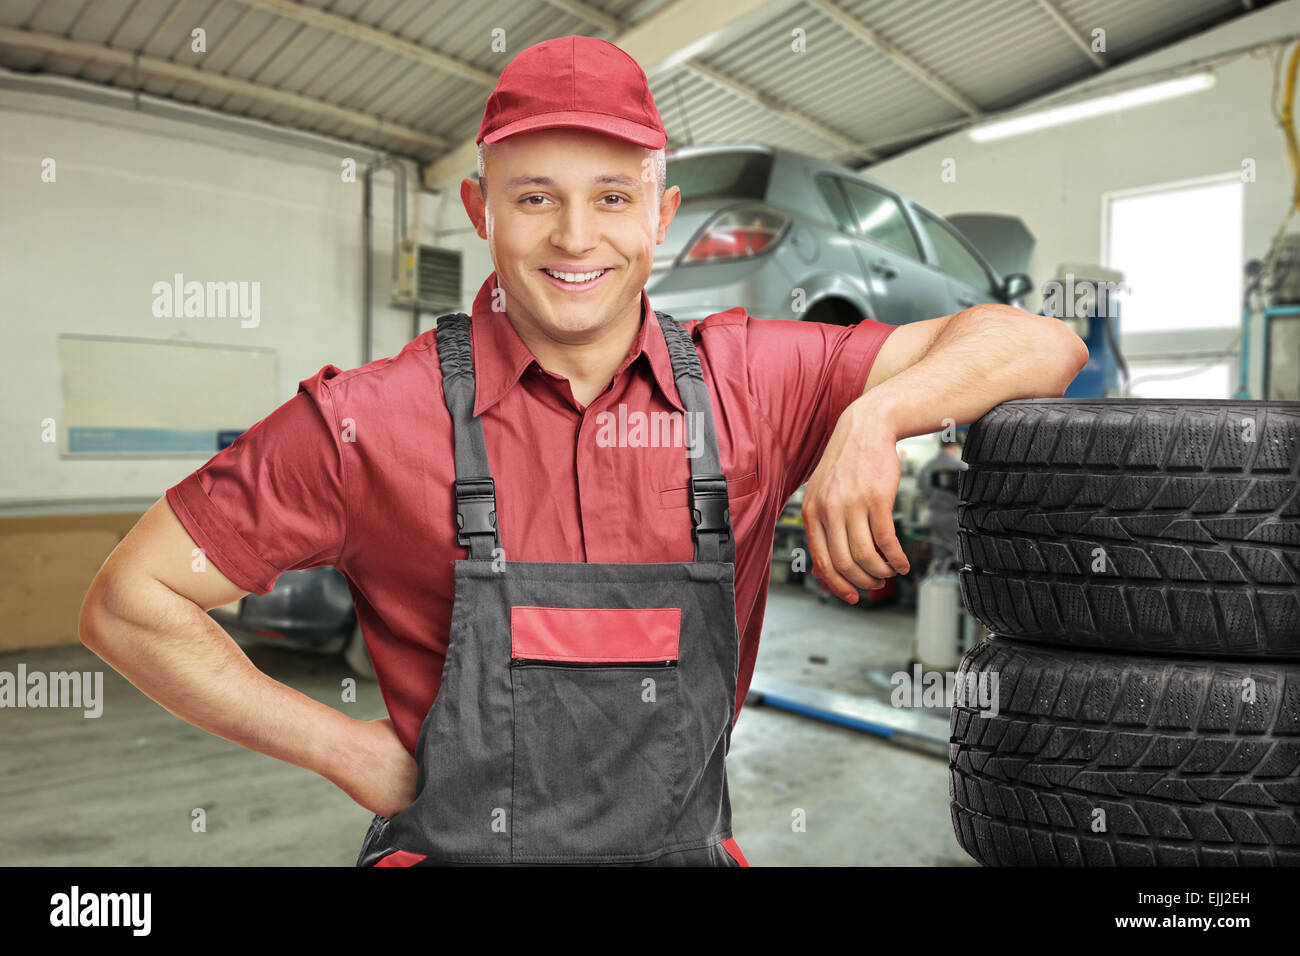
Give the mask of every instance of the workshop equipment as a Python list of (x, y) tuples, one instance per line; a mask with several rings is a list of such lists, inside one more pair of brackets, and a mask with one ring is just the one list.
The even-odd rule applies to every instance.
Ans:
[(1266, 355), (1262, 387), (1265, 400), (1282, 401), (1300, 400), (1300, 305), (1278, 305), (1263, 309), (1264, 338)]
[(1272, 261), (1268, 292), (1268, 302), (1269, 306), (1290, 305), (1300, 305), (1300, 233), (1288, 233), (1280, 238), (1272, 251)]
[[(1083, 338), (1090, 354), (1087, 363), (1063, 393), (1066, 398), (1100, 398), (1119, 394), (1126, 389), (1129, 373), (1120, 346), (1120, 292), (1124, 286), (1124, 273), (1097, 264), (1065, 262), (1059, 266), (1056, 277), (1048, 285), (1049, 293), (1045, 294), (1042, 314), (1062, 318)], [(1049, 300), (1049, 294), (1054, 291), (1056, 298)]]
[(1300, 234), (1288, 234), (1278, 241), (1268, 257), (1269, 264), (1257, 259), (1247, 262), (1244, 271), (1240, 341), (1238, 352), (1238, 386), (1232, 397), (1239, 399), (1251, 399), (1252, 329), (1254, 316), (1259, 310), (1264, 347), (1261, 389), (1265, 400), (1295, 400), (1300, 398)]
[(948, 568), (941, 572), (928, 574), (920, 584), (918, 590), (915, 634), (913, 644), (912, 658), (929, 670), (955, 670), (967, 648), (962, 645), (969, 618), (961, 604), (959, 580), (954, 570)]
[(756, 673), (745, 702), (750, 706), (766, 706), (878, 736), (894, 744), (944, 758), (948, 756), (950, 735), (948, 711), (922, 707), (901, 708), (869, 697), (768, 678)]
[(1256, 301), (1261, 303), (1261, 333), (1264, 344), (1262, 391), (1264, 400), (1300, 400), (1300, 233), (1290, 233), (1280, 238), (1270, 252), (1268, 268), (1258, 259), (1246, 264), (1243, 297), (1241, 342), (1239, 357), (1239, 383), (1234, 398), (1250, 398), (1251, 327)]
[(804, 528), (802, 513), (802, 502), (806, 485), (801, 485), (786, 504), (778, 518), (774, 534), (774, 545), (772, 561), (783, 566), (785, 582), (795, 584), (803, 582), (811, 564)]

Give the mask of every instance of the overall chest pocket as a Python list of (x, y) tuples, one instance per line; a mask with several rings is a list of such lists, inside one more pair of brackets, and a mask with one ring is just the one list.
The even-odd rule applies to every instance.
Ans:
[(515, 607), (511, 609), (511, 683), (514, 725), (512, 855), (515, 862), (584, 862), (632, 860), (660, 853), (667, 842), (683, 776), (680, 727), (678, 642), (681, 616), (679, 608), (601, 609)]

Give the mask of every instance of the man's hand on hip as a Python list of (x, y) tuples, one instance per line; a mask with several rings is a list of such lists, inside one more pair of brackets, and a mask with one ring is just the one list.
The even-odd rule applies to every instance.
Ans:
[(330, 774), (330, 779), (360, 805), (388, 819), (411, 805), (416, 797), (418, 765), (398, 738), (390, 718), (385, 718), (355, 722), (350, 728), (349, 748), (355, 756)]

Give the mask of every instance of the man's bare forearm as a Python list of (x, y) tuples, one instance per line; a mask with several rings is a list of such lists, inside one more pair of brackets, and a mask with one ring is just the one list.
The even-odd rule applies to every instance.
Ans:
[(1009, 306), (977, 306), (953, 315), (919, 360), (863, 394), (872, 417), (887, 423), (898, 439), (941, 431), (945, 426), (970, 424), (999, 403), (1018, 398), (1059, 397), (1088, 359), (1088, 351), (1081, 339), (1057, 319), (1035, 316)]
[(83, 605), (80, 628), (83, 642), (150, 698), (178, 717), (244, 747), (314, 771), (336, 782), (356, 772), (355, 764), (365, 759), (352, 746), (358, 735), (349, 733), (359, 722), (275, 680), (258, 670), (225, 631), (197, 605), (155, 579), (137, 578), (129, 582), (93, 586)]

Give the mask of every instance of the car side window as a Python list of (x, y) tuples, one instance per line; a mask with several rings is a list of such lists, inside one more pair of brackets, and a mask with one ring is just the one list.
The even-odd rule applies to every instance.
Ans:
[(936, 253), (939, 267), (953, 277), (982, 292), (995, 295), (995, 285), (987, 270), (970, 252), (954, 232), (950, 225), (921, 209), (915, 209)]
[(835, 223), (842, 229), (849, 232), (856, 232), (856, 222), (835, 177), (823, 174), (816, 177), (816, 183), (832, 213)]
[(920, 262), (921, 255), (915, 238), (896, 200), (888, 194), (851, 180), (843, 179), (841, 183), (858, 223), (857, 233), (863, 237), (888, 247)]

